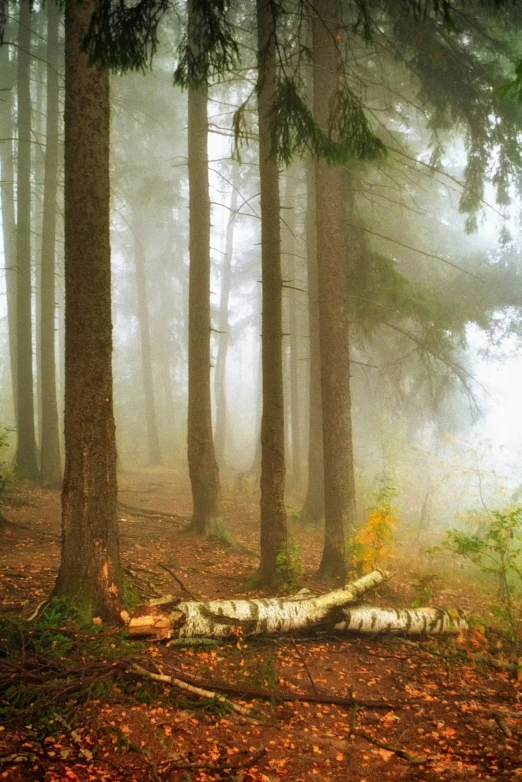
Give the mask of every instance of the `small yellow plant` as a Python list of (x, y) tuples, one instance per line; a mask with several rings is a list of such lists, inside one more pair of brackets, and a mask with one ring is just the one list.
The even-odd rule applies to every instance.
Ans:
[(393, 512), (392, 500), (396, 493), (394, 489), (385, 478), (375, 496), (375, 504), (370, 508), (367, 522), (354, 538), (353, 545), (355, 564), (361, 568), (364, 574), (370, 572), (381, 564), (384, 560), (393, 556), (395, 528), (397, 519)]

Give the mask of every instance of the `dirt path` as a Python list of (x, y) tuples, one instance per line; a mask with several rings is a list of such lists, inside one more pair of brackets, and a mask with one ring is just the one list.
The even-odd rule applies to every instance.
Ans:
[[(144, 780), (265, 782), (311, 780), (374, 782), (385, 780), (522, 780), (522, 684), (511, 674), (478, 667), (463, 653), (463, 649), (479, 650), (487, 641), (474, 631), (464, 640), (426, 640), (419, 644), (392, 638), (313, 638), (237, 641), (219, 646), (186, 648), (155, 644), (140, 651), (148, 670), (189, 675), (207, 681), (280, 692), (324, 697), (339, 695), (388, 701), (388, 708), (359, 710), (319, 703), (283, 703), (275, 698), (270, 701), (240, 701), (251, 711), (249, 719), (186, 696), (167, 686), (156, 688), (152, 704), (147, 682), (135, 680), (130, 690), (75, 707), (67, 726), (57, 718), (45, 738), (33, 736), (32, 729), (0, 731), (0, 757), (21, 751), (21, 762), (0, 758), (0, 780)], [(129, 472), (119, 475), (121, 510), (122, 556), (132, 586), (144, 593), (171, 593), (185, 596), (179, 582), (195, 596), (208, 598), (243, 595), (245, 580), (256, 570), (257, 558), (182, 534), (190, 512), (190, 496), (180, 476), (166, 472)], [(59, 561), (59, 494), (21, 484), (3, 509), (6, 518), (0, 539), (0, 613), (5, 616), (28, 616), (52, 588)], [(248, 550), (258, 551), (257, 506), (250, 487), (233, 485), (225, 495), (226, 520), (232, 533)], [(325, 589), (314, 576), (320, 557), (320, 533), (301, 529), (297, 518), (290, 524), (302, 547), (307, 587)], [(404, 569), (379, 593), (379, 604), (407, 605), (413, 596)], [(477, 595), (452, 582), (436, 599), (442, 605), (477, 609)], [(150, 512), (129, 511), (129, 506)], [(152, 510), (166, 515), (149, 516)]]

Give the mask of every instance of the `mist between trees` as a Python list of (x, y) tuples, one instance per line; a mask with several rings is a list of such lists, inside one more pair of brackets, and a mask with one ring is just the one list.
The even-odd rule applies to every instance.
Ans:
[(517, 352), (522, 326), (520, 246), (521, 112), (515, 75), (522, 21), (520, 5), (396, 0), (211, 2), (190, 0), (186, 8), (161, 0), (115, 5), (104, 0), (56, 4), (0, 3), (0, 144), (2, 255), (0, 421), (12, 429), (17, 474), (53, 488), (61, 484), (64, 463), (62, 562), (56, 591), (79, 603), (86, 614), (110, 617), (119, 609), (122, 587), (117, 524), (116, 447), (120, 471), (138, 466), (188, 470), (194, 504), (191, 532), (224, 540), (229, 537), (221, 486), (260, 495), (261, 561), (252, 583), (277, 588), (294, 561), (286, 516), (297, 513), (303, 524), (326, 524), (321, 576), (342, 583), (351, 567), (345, 542), (355, 537), (382, 486), (392, 487), (409, 540), (426, 539), (465, 509), (506, 504), (521, 479), (507, 462), (495, 462), (483, 434), (491, 398), (476, 377), (482, 359)]

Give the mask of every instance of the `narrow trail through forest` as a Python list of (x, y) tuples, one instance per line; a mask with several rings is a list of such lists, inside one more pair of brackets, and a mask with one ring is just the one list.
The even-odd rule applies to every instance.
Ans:
[[(78, 705), (71, 701), (69, 716), (51, 714), (47, 737), (38, 736), (30, 721), (23, 730), (6, 725), (0, 731), (0, 780), (137, 780), (276, 782), (280, 780), (351, 780), (361, 782), (384, 780), (522, 780), (522, 683), (514, 674), (479, 665), (472, 655), (492, 648), (496, 641), (475, 629), (459, 638), (336, 637), (318, 634), (293, 638), (243, 639), (216, 645), (136, 644), (140, 664), (152, 672), (187, 678), (238, 691), (262, 691), (266, 698), (225, 695), (249, 714), (232, 712), (225, 704), (206, 701), (166, 685), (147, 682), (122, 667), (114, 681), (115, 692)], [(252, 485), (233, 481), (223, 495), (227, 526), (245, 548), (238, 551), (182, 533), (191, 509), (189, 486), (171, 471), (122, 472), (119, 477), (122, 559), (130, 586), (143, 597), (169, 593), (205, 599), (245, 595), (245, 583), (258, 564), (253, 552), (258, 550), (258, 506)], [(60, 494), (22, 483), (12, 489), (2, 509), (5, 517), (0, 542), (0, 615), (29, 617), (52, 587), (59, 561)], [(484, 597), (449, 571), (432, 604), (485, 614)], [(321, 554), (321, 534), (291, 519), (292, 533), (301, 545), (305, 569), (303, 585), (325, 592), (326, 586), (315, 577)], [(381, 605), (412, 605), (414, 575), (398, 557), (395, 577), (379, 589), (376, 599)], [(382, 701), (385, 708), (357, 708), (325, 702), (333, 696)], [(309, 696), (310, 701), (283, 701), (280, 693)]]

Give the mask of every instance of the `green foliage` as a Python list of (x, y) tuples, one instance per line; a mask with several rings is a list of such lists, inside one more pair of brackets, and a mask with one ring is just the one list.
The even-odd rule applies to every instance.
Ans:
[(492, 575), (497, 582), (499, 604), (493, 608), (495, 614), (507, 627), (508, 635), (516, 650), (520, 650), (522, 643), (522, 538), (522, 506), (505, 512), (491, 511), (489, 527), (480, 535), (469, 535), (459, 530), (452, 530), (447, 533), (447, 537), (443, 545), (454, 553), (467, 559), (479, 568), (482, 573)]
[(298, 543), (293, 540), (289, 540), (283, 550), (278, 553), (276, 560), (276, 577), (279, 591), (285, 593), (290, 593), (294, 592), (298, 589), (303, 572), (303, 566), (301, 560), (301, 549)]
[(256, 687), (269, 690), (271, 692), (278, 690), (278, 677), (276, 665), (277, 656), (275, 652), (270, 652), (265, 656), (257, 656), (253, 665), (248, 665), (248, 671), (245, 671), (245, 675), (252, 684)]
[(144, 71), (151, 66), (151, 62), (158, 45), (158, 27), (164, 15), (173, 5), (172, 0), (140, 0), (136, 3), (118, 2), (111, 0), (99, 0), (91, 19), (87, 35), (83, 45), (84, 50), (89, 53), (89, 63), (123, 72), (135, 70)]
[(229, 18), (231, 4), (230, 0), (192, 0), (192, 9), (188, 22), (188, 28), (179, 47), (179, 60), (174, 75), (174, 83), (184, 88), (202, 86), (212, 79), (224, 76), (236, 65), (239, 58), (239, 50), (236, 38), (236, 32)]
[(356, 159), (374, 159), (385, 155), (385, 147), (371, 129), (360, 100), (346, 84), (337, 93), (333, 102), (328, 128), (326, 132), (318, 126), (306, 101), (300, 94), (296, 81), (283, 74), (278, 80), (272, 110), (272, 153), (283, 165), (289, 165), (295, 156), (303, 156), (310, 152), (314, 157), (324, 159), (333, 164), (341, 164)]
[(124, 604), (127, 609), (131, 610), (139, 605), (143, 602), (143, 596), (136, 590), (128, 579), (124, 577), (123, 586), (123, 598)]
[(435, 574), (427, 574), (421, 575), (413, 573), (417, 580), (412, 586), (415, 596), (412, 602), (412, 607), (417, 608), (427, 606), (435, 594), (440, 584), (441, 578)]
[(138, 648), (135, 643), (131, 648), (122, 634), (107, 634), (92, 625), (82, 628), (77, 623), (77, 612), (65, 598), (53, 598), (36, 622), (8, 619), (0, 619), (0, 660), (2, 671), (0, 679), (0, 723), (22, 724), (30, 720), (35, 725), (47, 725), (49, 718), (49, 704), (53, 705), (53, 711), (65, 714), (72, 713), (77, 703), (98, 697), (109, 697), (114, 691), (114, 683), (121, 678), (121, 662), (128, 656), (129, 650)]

